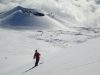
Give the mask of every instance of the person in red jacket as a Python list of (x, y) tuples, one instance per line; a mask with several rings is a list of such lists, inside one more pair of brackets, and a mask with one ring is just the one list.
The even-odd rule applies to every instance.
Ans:
[(39, 65), (38, 64), (40, 59), (40, 53), (36, 50), (35, 49), (34, 59), (36, 59), (35, 66), (35, 67)]

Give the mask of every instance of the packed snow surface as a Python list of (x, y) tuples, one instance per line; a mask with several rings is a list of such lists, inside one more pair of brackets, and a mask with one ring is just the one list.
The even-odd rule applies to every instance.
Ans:
[[(72, 31), (65, 31), (61, 30), (53, 31), (46, 30), (42, 31), (26, 30), (18, 31), (20, 30), (14, 30), (0, 29), (0, 42), (1, 40), (0, 47), (0, 75), (34, 75), (32, 74), (38, 75), (42, 75), (40, 74), (47, 75), (60, 75), (64, 74), (75, 75), (99, 75), (100, 73), (100, 53), (99, 48), (100, 50), (99, 42), (100, 44), (100, 37), (99, 39), (100, 33), (100, 29), (87, 29), (89, 30), (82, 28), (73, 28), (76, 30)], [(35, 62), (33, 58), (34, 50), (37, 49), (38, 49), (41, 54), (41, 58), (40, 62), (41, 64), (37, 67), (25, 73), (23, 72), (30, 68), (34, 66), (34, 62)]]

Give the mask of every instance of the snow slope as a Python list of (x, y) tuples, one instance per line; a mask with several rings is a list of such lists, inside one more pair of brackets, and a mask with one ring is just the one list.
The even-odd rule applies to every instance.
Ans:
[[(98, 75), (100, 74), (99, 69), (100, 71), (100, 53), (99, 48), (100, 50), (99, 42), (100, 44), (100, 37), (99, 39), (100, 34), (100, 30), (98, 29), (94, 29), (98, 32), (96, 34), (93, 30), (89, 30), (81, 29), (81, 32), (79, 29), (75, 31), (65, 31), (61, 30), (55, 31), (37, 31), (27, 30), (21, 31), (0, 29), (0, 42), (1, 40), (0, 47), (0, 75), (34, 75), (32, 74), (38, 75), (42, 75), (40, 74), (47, 75), (60, 75), (64, 74), (75, 75)], [(34, 66), (34, 60), (31, 58), (33, 58), (34, 50), (37, 49), (38, 49), (42, 56), (40, 62), (41, 64), (36, 68), (26, 73), (23, 72)]]
[(15, 7), (14, 9), (7, 11), (9, 12), (5, 12), (1, 14), (0, 13), (1, 21), (0, 26), (5, 28), (16, 29), (33, 29), (37, 30), (42, 29), (56, 29), (54, 30), (63, 29), (68, 29), (66, 27), (59, 22), (54, 19), (50, 17), (40, 10), (32, 9), (24, 8), (20, 6)]
[[(100, 42), (100, 14), (99, 16), (100, 10), (100, 1), (98, 0), (37, 0), (39, 1), (34, 0), (28, 1), (30, 0), (25, 0), (21, 2), (19, 1), (21, 0), (17, 0), (20, 4), (17, 5), (25, 6), (23, 7), (18, 6), (10, 10), (0, 13), (0, 75), (42, 75), (93, 75), (100, 75), (100, 50), (99, 52), (100, 46), (99, 47)], [(33, 54), (35, 49), (38, 49), (42, 56), (41, 55), (40, 65), (34, 69), (26, 73), (24, 73), (26, 70), (34, 66)], [(27, 7), (32, 7), (31, 9)], [(26, 7), (28, 8), (23, 8)]]
[(50, 60), (47, 62), (46, 63), (46, 64), (41, 65), (35, 69), (31, 70), (31, 71), (26, 73), (25, 75), (34, 75), (32, 74), (38, 75), (42, 75), (40, 74), (47, 75), (66, 75), (64, 74), (68, 75), (66, 74), (71, 75), (99, 75), (100, 73), (100, 53), (99, 48), (100, 50), (99, 42), (100, 44), (100, 38), (99, 38), (97, 39), (96, 39), (86, 42), (83, 44), (76, 46), (70, 48), (64, 49), (58, 54)]

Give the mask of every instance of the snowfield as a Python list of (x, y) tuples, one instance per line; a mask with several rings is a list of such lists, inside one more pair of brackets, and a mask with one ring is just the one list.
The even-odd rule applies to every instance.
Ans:
[[(14, 30), (0, 29), (0, 42), (1, 40), (0, 47), (0, 75), (34, 75), (32, 74), (38, 75), (42, 75), (40, 74), (47, 75), (62, 75), (66, 74), (73, 75), (99, 75), (100, 73), (100, 53), (99, 48), (100, 50), (99, 42), (100, 44), (100, 37), (99, 39), (100, 34), (100, 30), (98, 29), (93, 29), (98, 32), (96, 33), (91, 29), (92, 30), (87, 30), (79, 28), (74, 29), (73, 31), (65, 31), (61, 30), (55, 31), (45, 31), (23, 30), (25, 31)], [(41, 54), (41, 56), (40, 65), (37, 67), (25, 73), (23, 72), (30, 68), (34, 66), (33, 54), (35, 49), (38, 49)], [(78, 30), (81, 29), (81, 31)]]

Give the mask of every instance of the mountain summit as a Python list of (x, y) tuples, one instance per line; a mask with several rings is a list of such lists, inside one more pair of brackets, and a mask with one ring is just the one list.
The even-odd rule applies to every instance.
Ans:
[(8, 11), (9, 12), (2, 13), (4, 14), (0, 16), (2, 18), (9, 15), (13, 13), (13, 12), (20, 11), (24, 14), (30, 15), (31, 13), (31, 15), (40, 16), (45, 16), (45, 14), (40, 10), (32, 9), (26, 8), (19, 6), (18, 6), (14, 8), (13, 9)]
[(20, 7), (22, 6), (18, 6), (13, 9), (17, 10), (21, 10), (22, 12), (30, 15), (31, 14), (37, 16), (45, 16), (45, 14), (38, 10), (26, 8)]

